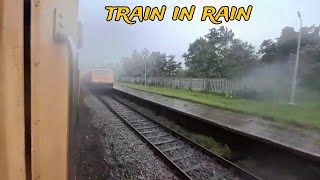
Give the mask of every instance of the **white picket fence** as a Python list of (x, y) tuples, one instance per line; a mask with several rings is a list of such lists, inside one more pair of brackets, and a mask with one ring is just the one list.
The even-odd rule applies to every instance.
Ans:
[[(219, 93), (223, 93), (234, 94), (234, 93), (239, 91), (244, 90), (245, 87), (246, 86), (236, 81), (225, 79), (205, 79), (183, 78), (174, 78), (152, 77), (148, 77), (147, 80), (147, 84), (150, 85), (164, 86), (169, 87), (187, 89), (199, 91), (205, 91)], [(118, 81), (120, 82), (131, 83), (144, 84), (144, 77), (121, 77)]]

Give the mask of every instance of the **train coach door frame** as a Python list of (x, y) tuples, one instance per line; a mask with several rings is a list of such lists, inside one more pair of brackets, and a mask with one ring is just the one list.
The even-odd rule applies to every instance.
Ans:
[(57, 180), (75, 179), (75, 162), (76, 152), (74, 151), (75, 143), (75, 131), (77, 119), (78, 101), (78, 55), (77, 50), (79, 46), (76, 44), (79, 34), (77, 17), (78, 13), (78, 0), (58, 0), (44, 1), (38, 0), (32, 2), (31, 7), (31, 137), (32, 151), (31, 155), (32, 171), (32, 179), (41, 180)]
[[(79, 47), (82, 47), (82, 44), (75, 44), (72, 39), (69, 35), (63, 32), (58, 28), (58, 24), (60, 24), (57, 9), (54, 9), (54, 33), (53, 37), (55, 42), (59, 45), (66, 46), (68, 52), (69, 66), (69, 105), (69, 113), (68, 136), (68, 179), (72, 179), (75, 175), (76, 171), (76, 165), (75, 167), (77, 152), (75, 151), (76, 145), (76, 128), (78, 123), (79, 89), (79, 78), (78, 59), (79, 55), (78, 50)], [(80, 22), (77, 23), (78, 27), (79, 27)], [(78, 36), (80, 34), (78, 31)]]
[[(78, 12), (78, 0), (53, 0), (49, 1), (39, 0), (25, 0), (21, 1), (1, 0), (0, 5), (0, 114), (0, 178), (8, 180), (58, 180), (75, 179), (74, 158), (75, 156), (71, 149), (75, 142), (73, 141), (77, 118), (78, 97), (79, 93), (77, 53), (72, 49), (70, 55), (70, 47), (74, 47), (82, 27), (78, 31), (79, 24), (77, 20)], [(57, 15), (68, 23), (59, 23), (60, 33), (56, 38), (54, 29), (56, 25), (54, 12), (55, 8), (61, 12)], [(68, 37), (67, 42), (64, 38), (58, 43), (60, 37)], [(77, 43), (77, 48), (81, 47), (81, 43)]]
[(31, 36), (31, 0), (24, 0), (24, 10), (23, 14), (24, 22), (23, 32), (24, 36), (24, 86), (24, 92), (25, 98), (24, 105), (25, 113), (24, 111), (25, 119), (25, 160), (26, 176), (26, 180), (31, 180), (32, 178), (31, 161), (31, 44), (30, 40)]
[(0, 3), (0, 118), (0, 179), (13, 180), (19, 179), (24, 180), (26, 177), (25, 140), (25, 108), (24, 103), (25, 99), (24, 88), (24, 34), (23, 29), (24, 20), (23, 16), (24, 12), (24, 1), (1, 0)]

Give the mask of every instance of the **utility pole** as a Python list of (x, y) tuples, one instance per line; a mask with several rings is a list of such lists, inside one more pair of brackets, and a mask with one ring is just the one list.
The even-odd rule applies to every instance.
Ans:
[(298, 37), (297, 54), (295, 64), (293, 78), (292, 84), (291, 95), (289, 104), (292, 105), (296, 104), (295, 103), (295, 93), (296, 89), (297, 77), (299, 62), (300, 45), (301, 41), (301, 36), (302, 24), (302, 20), (300, 12), (298, 10), (298, 15), (300, 22), (300, 29)]
[(147, 62), (145, 58), (145, 75), (144, 73), (145, 79), (145, 87), (147, 84), (147, 80), (146, 76), (147, 70), (147, 65), (146, 67)]

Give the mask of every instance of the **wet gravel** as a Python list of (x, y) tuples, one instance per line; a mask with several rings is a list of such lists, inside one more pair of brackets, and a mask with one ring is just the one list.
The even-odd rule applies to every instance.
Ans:
[(86, 98), (85, 103), (93, 112), (92, 123), (95, 128), (97, 128), (102, 139), (102, 143), (104, 147), (104, 159), (112, 168), (110, 171), (110, 179), (143, 179), (147, 180), (174, 179), (178, 179), (166, 165), (148, 148), (146, 144), (139, 139), (125, 124), (100, 102), (97, 98), (91, 95)]
[(79, 119), (77, 127), (76, 137), (77, 145), (76, 175), (76, 180), (92, 180), (111, 179), (110, 175), (113, 168), (104, 160), (104, 150), (98, 129), (93, 126), (91, 120), (91, 116), (90, 109), (86, 107), (81, 104), (79, 111)]
[(165, 149), (175, 146), (181, 146), (185, 144), (183, 141), (174, 141), (176, 142), (165, 143), (167, 144), (163, 144), (156, 146), (161, 150)]
[(146, 136), (148, 139), (152, 137), (163, 135), (170, 135), (166, 132), (165, 132), (159, 131), (161, 132), (155, 132), (146, 134)]
[[(191, 148), (187, 146), (188, 147), (184, 147), (180, 149), (172, 151), (166, 152), (165, 153), (167, 156), (172, 157), (178, 157), (182, 155), (191, 154), (195, 153), (193, 152), (195, 151)], [(201, 162), (199, 158), (198, 157), (197, 161)]]
[[(224, 174), (222, 173), (227, 172), (220, 166), (216, 166), (212, 163), (202, 164), (202, 168), (196, 170), (191, 173), (186, 173), (189, 175), (193, 178), (196, 178), (207, 179), (213, 176), (218, 176), (220, 174)], [(235, 177), (231, 174), (223, 178), (220, 179), (223, 180), (235, 180), (240, 178)]]
[(210, 159), (206, 157), (202, 155), (201, 155), (198, 153), (193, 152), (193, 156), (183, 159), (180, 160), (176, 162), (177, 165), (183, 169), (187, 168), (191, 166), (193, 166), (199, 163), (200, 162), (207, 161)]
[[(172, 140), (173, 139), (172, 135), (166, 135), (166, 136), (155, 138), (150, 139), (151, 138), (149, 138), (151, 142), (154, 143), (156, 143), (164, 141)], [(160, 134), (159, 132), (158, 136)], [(163, 135), (163, 132), (162, 133)]]
[[(223, 171), (227, 172), (228, 170), (224, 168), (220, 165), (201, 152), (194, 149), (190, 145), (183, 141), (178, 139), (173, 135), (172, 135), (164, 129), (160, 127), (155, 127), (139, 130), (139, 132), (148, 132), (156, 130), (161, 130), (156, 132), (152, 132), (153, 136), (158, 136), (156, 135), (162, 134), (166, 132), (168, 135), (161, 137), (155, 138), (151, 140), (152, 143), (165, 142), (163, 141), (177, 140), (177, 141), (155, 145), (161, 150), (174, 147), (175, 146), (182, 146), (184, 147), (173, 150), (164, 152), (171, 160), (176, 159), (178, 167), (182, 169), (187, 169), (195, 166), (200, 168), (192, 170), (187, 172), (189, 176), (196, 180), (207, 180), (208, 178), (216, 176)], [(142, 116), (132, 111), (128, 108), (110, 97), (102, 97), (108, 104), (114, 108), (116, 112), (120, 114), (123, 117), (130, 123), (140, 121), (142, 121), (144, 125), (148, 120)], [(187, 155), (190, 155), (190, 157), (181, 159), (179, 158)], [(231, 173), (230, 177), (235, 179), (236, 177)], [(150, 125), (148, 123), (147, 127), (151, 126), (155, 126), (154, 124)], [(150, 137), (149, 133), (146, 137)]]

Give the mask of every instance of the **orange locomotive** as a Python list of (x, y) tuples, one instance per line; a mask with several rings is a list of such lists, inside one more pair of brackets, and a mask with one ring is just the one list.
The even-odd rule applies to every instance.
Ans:
[(113, 87), (113, 71), (109, 69), (99, 69), (95, 68), (97, 69), (90, 69), (88, 73), (86, 75), (85, 80), (88, 87), (92, 90), (101, 92), (111, 90)]

